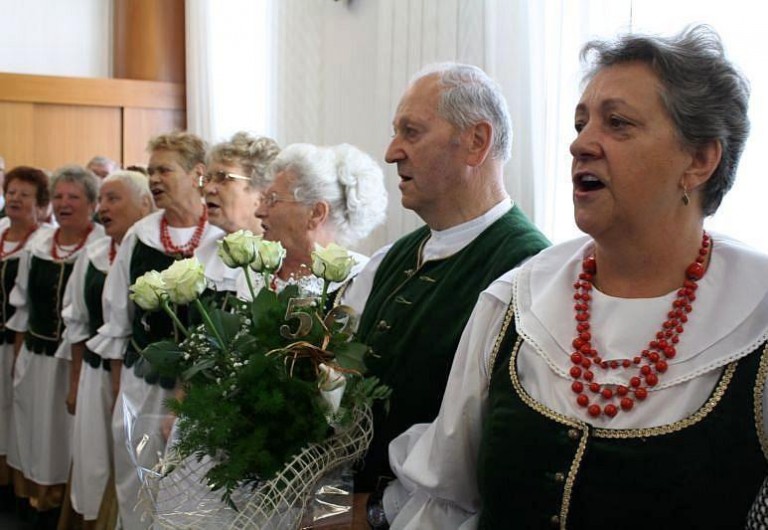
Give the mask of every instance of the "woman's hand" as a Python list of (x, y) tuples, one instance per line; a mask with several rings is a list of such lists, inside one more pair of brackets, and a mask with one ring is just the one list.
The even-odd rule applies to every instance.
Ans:
[(68, 394), (66, 398), (66, 402), (67, 412), (71, 415), (75, 415), (76, 409), (76, 404), (78, 388), (78, 385), (70, 385)]

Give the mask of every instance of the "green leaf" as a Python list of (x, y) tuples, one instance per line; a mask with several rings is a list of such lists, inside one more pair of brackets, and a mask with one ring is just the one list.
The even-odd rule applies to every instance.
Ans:
[(286, 286), (278, 295), (278, 299), (283, 306), (287, 306), (288, 302), (291, 298), (296, 298), (300, 297), (299, 286), (295, 284), (291, 284)]
[(332, 351), (335, 355), (337, 364), (343, 368), (357, 371), (361, 373), (365, 373), (366, 369), (364, 361), (364, 357), (368, 350), (368, 346), (362, 343), (356, 342), (343, 342), (334, 346)]
[(281, 306), (277, 294), (266, 288), (262, 288), (257, 294), (251, 305), (251, 316), (254, 328), (266, 327), (274, 323), (273, 316), (276, 311), (280, 312)]
[(218, 309), (214, 309), (209, 312), (210, 319), (225, 342), (228, 344), (232, 341), (240, 329), (241, 325), (241, 320), (238, 315)]
[(190, 380), (196, 375), (201, 372), (210, 368), (214, 367), (216, 363), (214, 359), (206, 359), (195, 364), (181, 374), (181, 378), (186, 381)]
[(182, 361), (184, 353), (176, 342), (170, 341), (159, 341), (151, 344), (144, 349), (141, 354), (151, 365), (153, 369), (164, 375), (176, 376), (182, 368)]

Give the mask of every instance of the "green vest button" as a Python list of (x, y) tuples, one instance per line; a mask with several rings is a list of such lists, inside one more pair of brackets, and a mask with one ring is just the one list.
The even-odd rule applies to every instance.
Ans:
[(387, 331), (392, 327), (384, 320), (380, 320), (377, 325), (377, 329), (380, 331)]
[(560, 518), (558, 515), (554, 515), (550, 518), (550, 522), (553, 528), (559, 528), (560, 526)]
[(555, 481), (559, 483), (563, 483), (565, 480), (565, 474), (561, 472), (557, 472), (554, 476)]
[(578, 430), (573, 428), (568, 430), (568, 437), (572, 440), (577, 440), (580, 438), (580, 434)]

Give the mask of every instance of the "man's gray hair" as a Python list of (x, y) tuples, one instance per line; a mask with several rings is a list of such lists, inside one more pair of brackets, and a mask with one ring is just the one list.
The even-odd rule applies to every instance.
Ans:
[(281, 151), (270, 166), (268, 176), (272, 181), (279, 172), (288, 171), (295, 177), (294, 188), (294, 197), (307, 205), (325, 200), (330, 206), (329, 221), (336, 231), (336, 242), (340, 244), (350, 244), (365, 237), (385, 219), (387, 199), (383, 173), (379, 164), (368, 155), (350, 144), (343, 144), (331, 147), (322, 147), (309, 144), (292, 144)]
[(102, 165), (108, 168), (110, 173), (115, 170), (119, 169), (120, 165), (115, 161), (107, 157), (98, 155), (100, 156), (95, 156), (86, 164), (86, 168), (92, 165)]
[(585, 45), (581, 53), (582, 61), (591, 61), (591, 67), (585, 79), (590, 80), (602, 69), (618, 64), (640, 61), (648, 64), (659, 78), (662, 88), (660, 96), (677, 130), (678, 136), (683, 146), (693, 150), (716, 140), (722, 147), (721, 161), (706, 184), (703, 193), (703, 214), (708, 215), (715, 213), (725, 195), (733, 185), (739, 160), (749, 133), (750, 125), (748, 115), (749, 85), (747, 80), (725, 56), (721, 40), (713, 29), (703, 24), (687, 28), (678, 35), (668, 38), (644, 35), (624, 35), (614, 42), (592, 41)]
[(511, 157), (512, 133), (512, 125), (507, 103), (498, 84), (481, 69), (472, 65), (447, 62), (427, 65), (413, 77), (411, 84), (426, 76), (437, 75), (441, 89), (438, 114), (461, 131), (484, 120), (492, 125), (492, 140), (491, 157), (505, 162)]

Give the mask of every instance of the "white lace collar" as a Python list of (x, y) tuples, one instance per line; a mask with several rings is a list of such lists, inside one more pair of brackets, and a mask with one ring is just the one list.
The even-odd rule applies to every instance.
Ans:
[[(768, 338), (768, 257), (732, 239), (713, 233), (713, 251), (707, 274), (700, 281), (694, 308), (677, 349), (677, 356), (669, 362), (669, 369), (655, 390), (670, 387), (722, 366), (748, 354)], [(573, 283), (581, 269), (581, 260), (591, 251), (591, 239), (583, 238), (544, 250), (520, 268), (513, 281), (517, 330), (555, 372), (565, 378), (569, 378), (571, 343), (574, 337)], [(596, 292), (592, 304), (593, 343), (605, 360), (633, 357), (642, 350), (658, 329), (671, 305), (676, 293), (652, 299), (619, 299)], [(626, 381), (620, 369), (609, 373), (599, 372), (601, 383), (618, 384)]]
[[(88, 259), (94, 266), (98, 270), (104, 273), (108, 273), (110, 266), (109, 257), (112, 238), (107, 236), (98, 239), (88, 244), (86, 251)], [(117, 245), (115, 250), (119, 249), (119, 245)]]
[[(40, 227), (30, 238), (26, 246), (31, 254), (41, 259), (50, 261), (53, 259), (51, 252), (53, 239), (57, 226), (47, 224)], [(100, 238), (105, 237), (104, 229), (100, 224), (94, 223), (93, 228), (87, 238), (84, 248), (92, 242)], [(66, 262), (73, 262), (82, 251), (82, 249), (67, 257)]]
[[(164, 214), (164, 210), (159, 210), (148, 215), (136, 222), (130, 229), (142, 243), (152, 248), (158, 249), (162, 249), (163, 247), (160, 237), (160, 224)], [(196, 227), (191, 227), (177, 228), (169, 227), (169, 232), (176, 241), (187, 240), (192, 236)], [(207, 222), (205, 229), (201, 238), (201, 245), (210, 239), (219, 239), (225, 235), (223, 231)]]

